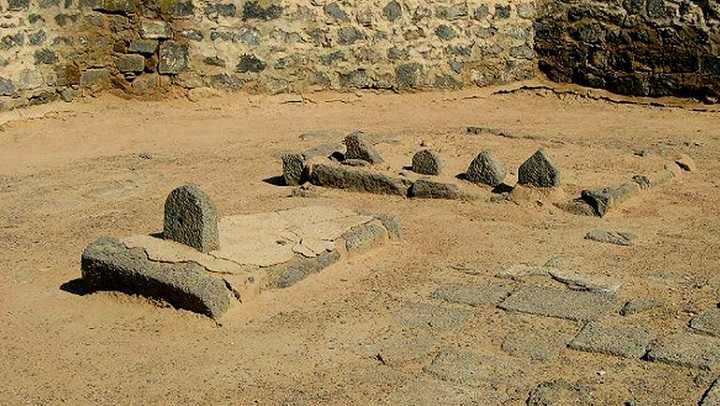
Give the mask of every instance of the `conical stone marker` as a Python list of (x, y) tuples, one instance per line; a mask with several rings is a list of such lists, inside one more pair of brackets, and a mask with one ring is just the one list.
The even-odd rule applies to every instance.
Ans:
[(219, 242), (217, 210), (207, 194), (195, 185), (184, 185), (173, 190), (169, 195), (165, 203), (164, 212), (164, 226), (163, 237), (192, 247), (204, 253), (219, 249)]
[(522, 185), (531, 185), (537, 187), (556, 187), (560, 185), (560, 171), (552, 162), (545, 150), (541, 148), (520, 166), (518, 172), (518, 183)]

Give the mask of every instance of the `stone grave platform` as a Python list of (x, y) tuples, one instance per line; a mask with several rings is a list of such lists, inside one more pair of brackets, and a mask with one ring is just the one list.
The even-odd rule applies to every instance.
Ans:
[[(213, 222), (214, 206), (207, 206), (199, 214), (195, 209), (206, 204), (207, 196), (197, 189), (192, 192), (204, 203), (198, 204), (194, 199), (184, 202), (189, 208), (183, 215), (183, 209), (177, 211), (177, 204), (171, 204), (173, 193), (166, 204), (166, 228), (162, 236), (138, 235), (118, 239), (103, 237), (90, 244), (84, 251), (82, 259), (82, 276), (90, 290), (115, 290), (162, 300), (176, 307), (204, 314), (214, 318), (221, 316), (235, 301), (245, 302), (265, 289), (285, 288), (320, 270), (340, 261), (348, 255), (378, 246), (391, 238), (399, 237), (397, 220), (388, 216), (361, 214), (349, 209), (315, 206), (253, 214), (228, 216), (217, 219), (217, 226), (205, 227)], [(206, 233), (217, 241), (198, 248), (173, 240), (173, 230), (168, 230), (168, 225), (181, 224), (189, 228), (180, 234), (183, 238), (194, 232), (199, 235)], [(189, 240), (200, 241), (202, 237)]]

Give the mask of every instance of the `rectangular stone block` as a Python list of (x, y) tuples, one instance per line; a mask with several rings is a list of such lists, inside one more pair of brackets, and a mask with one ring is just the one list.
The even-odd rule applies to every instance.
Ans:
[(664, 337), (652, 345), (647, 355), (647, 359), (651, 361), (665, 363), (673, 365), (695, 368), (706, 370), (717, 370), (720, 363), (720, 339), (711, 337), (685, 333), (677, 333), (672, 335)]
[(639, 326), (624, 324), (603, 324), (595, 322), (589, 322), (581, 331), (569, 344), (570, 348), (580, 351), (599, 353), (629, 358), (640, 358), (645, 354), (652, 337), (648, 331)]
[(352, 167), (348, 167), (336, 164), (328, 163), (311, 163), (309, 167), (309, 181), (314, 185), (319, 186), (364, 192), (382, 194), (390, 194), (406, 196), (411, 185), (411, 180), (390, 177), (381, 173)]
[(602, 294), (534, 286), (526, 286), (513, 293), (500, 305), (501, 309), (579, 321), (594, 320), (612, 311), (613, 302), (609, 296)]
[(129, 248), (119, 241), (111, 238), (101, 238), (92, 243), (84, 250), (81, 261), (82, 278), (90, 291), (101, 290), (113, 290), (162, 300), (177, 308), (189, 310), (215, 318), (220, 317), (231, 305), (232, 293), (223, 280), (211, 276), (203, 266), (192, 262), (170, 263), (151, 261), (143, 248)]

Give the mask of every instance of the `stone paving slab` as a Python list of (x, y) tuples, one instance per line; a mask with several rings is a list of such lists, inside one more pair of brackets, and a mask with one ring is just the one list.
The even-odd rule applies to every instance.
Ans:
[(520, 360), (502, 355), (498, 356), (494, 355), (474, 353), (470, 351), (453, 348), (445, 348), (439, 352), (430, 364), (424, 368), (425, 372), (441, 380), (467, 386), (480, 387), (489, 384), (507, 384), (516, 380), (523, 375), (528, 365)]
[(500, 308), (507, 310), (578, 321), (595, 320), (610, 312), (613, 306), (613, 300), (606, 295), (595, 293), (535, 286), (525, 286), (518, 289), (500, 304)]
[(529, 406), (550, 406), (593, 405), (593, 394), (590, 388), (584, 385), (576, 383), (571, 383), (561, 379), (542, 383), (532, 390), (526, 403)]
[(648, 346), (652, 340), (652, 336), (647, 330), (642, 327), (634, 325), (614, 323), (605, 323), (591, 322), (586, 324), (579, 334), (569, 343), (569, 347), (576, 350), (581, 351), (611, 355), (629, 358), (641, 358), (646, 352)]
[(426, 331), (414, 331), (410, 334), (405, 334), (401, 333), (397, 334), (384, 336), (376, 339), (374, 343), (365, 346), (365, 351), (368, 356), (376, 358), (386, 365), (397, 365), (426, 356), (432, 352), (437, 341), (438, 340)]
[(552, 278), (567, 285), (570, 289), (577, 290), (581, 290), (598, 293), (606, 293), (613, 294), (617, 292), (622, 285), (622, 281), (613, 278), (602, 276), (593, 276), (581, 274), (575, 271), (567, 270), (550, 269), (549, 274)]
[[(549, 361), (555, 359), (572, 338), (574, 332), (569, 332), (547, 326), (539, 326), (534, 324), (515, 329), (508, 333), (501, 345), (501, 349), (512, 356), (521, 357), (526, 357), (533, 360), (544, 361)], [(563, 322), (569, 324), (572, 322)]]
[(650, 346), (650, 350), (646, 356), (648, 360), (655, 362), (660, 362), (674, 365), (707, 370), (716, 370), (720, 362), (720, 339), (701, 335), (686, 333), (678, 333), (662, 338)]
[(490, 305), (497, 305), (509, 295), (514, 290), (514, 284), (507, 282), (492, 282), (486, 281), (474, 286), (461, 285), (457, 284), (443, 286), (435, 290), (432, 295), (433, 298), (451, 303), (462, 304), (471, 306)]
[(695, 330), (703, 333), (718, 337), (720, 337), (720, 309), (711, 309), (696, 315), (690, 322), (690, 327)]
[(433, 328), (446, 329), (455, 328), (460, 326), (465, 323), (472, 314), (469, 310), (453, 308), (427, 303), (409, 303), (402, 306), (399, 310), (394, 313), (394, 317), (405, 327), (412, 328), (425, 328), (429, 327)]
[(626, 302), (620, 311), (621, 316), (628, 316), (639, 313), (655, 309), (664, 305), (664, 303), (662, 300), (651, 298), (635, 298), (637, 299), (632, 299)]
[(700, 401), (698, 406), (720, 406), (720, 379), (716, 379), (706, 391)]
[(387, 404), (393, 405), (431, 406), (442, 405), (465, 406), (489, 406), (506, 404), (509, 399), (508, 395), (499, 388), (485, 383), (480, 387), (468, 388), (439, 380), (433, 379), (428, 376), (421, 376), (416, 378), (409, 379), (408, 383), (392, 393), (389, 397)]

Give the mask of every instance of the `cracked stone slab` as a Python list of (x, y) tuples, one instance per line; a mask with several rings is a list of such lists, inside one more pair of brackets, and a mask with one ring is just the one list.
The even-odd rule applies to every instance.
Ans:
[(641, 358), (646, 352), (648, 346), (652, 340), (652, 336), (644, 327), (627, 324), (608, 324), (595, 322), (591, 322), (586, 324), (579, 334), (570, 342), (568, 346), (573, 349), (580, 351), (605, 354), (629, 358)]
[(487, 281), (475, 286), (462, 285), (456, 284), (443, 286), (435, 290), (432, 295), (432, 298), (451, 303), (468, 305), (473, 307), (483, 305), (496, 305), (510, 295), (514, 288), (514, 284), (506, 282), (491, 282)]
[(211, 276), (204, 267), (194, 262), (164, 263), (151, 260), (142, 248), (129, 248), (118, 240), (106, 237), (99, 239), (92, 243), (84, 250), (81, 261), (82, 278), (90, 290), (111, 290), (140, 295), (145, 297), (162, 300), (177, 308), (188, 310), (215, 318), (219, 317), (231, 306), (232, 294), (224, 280)]
[(446, 307), (428, 303), (409, 303), (402, 306), (398, 311), (394, 313), (394, 316), (399, 323), (405, 327), (414, 328), (428, 327), (442, 329), (450, 329), (458, 327), (465, 323), (472, 313), (468, 310)]
[(720, 361), (720, 339), (701, 335), (685, 333), (677, 333), (662, 338), (650, 346), (650, 350), (646, 356), (649, 361), (666, 363), (668, 364), (706, 370), (716, 370)]
[(720, 309), (712, 309), (703, 312), (695, 316), (690, 322), (690, 327), (695, 330), (703, 333), (718, 337), (720, 337)]
[(703, 395), (699, 403), (699, 406), (720, 406), (720, 379), (716, 379), (706, 391)]
[(470, 351), (453, 348), (447, 348), (440, 351), (429, 365), (424, 368), (425, 372), (441, 380), (472, 387), (482, 387), (488, 384), (506, 384), (515, 380), (522, 376), (527, 366), (525, 362), (502, 355), (494, 355), (475, 353)]
[(579, 321), (594, 320), (610, 312), (613, 306), (613, 300), (606, 295), (597, 293), (533, 286), (526, 286), (517, 290), (498, 306), (506, 310)]
[(609, 293), (614, 295), (622, 285), (621, 281), (609, 277), (584, 275), (571, 270), (564, 270), (550, 269), (548, 272), (551, 277), (556, 280), (567, 285), (570, 289), (600, 293)]

